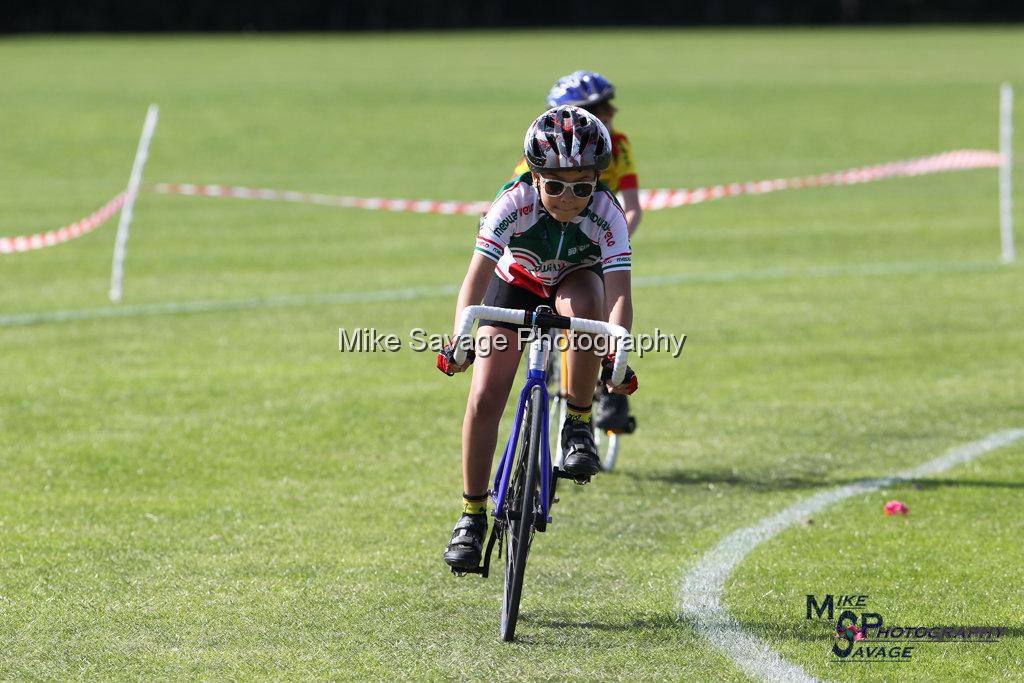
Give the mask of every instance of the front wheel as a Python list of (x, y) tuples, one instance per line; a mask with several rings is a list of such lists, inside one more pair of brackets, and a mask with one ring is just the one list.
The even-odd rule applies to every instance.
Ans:
[(509, 487), (510, 495), (506, 503), (507, 525), (505, 563), (505, 581), (501, 621), (501, 640), (508, 642), (513, 640), (518, 617), (525, 569), (534, 531), (535, 509), (539, 500), (538, 481), (538, 465), (540, 457), (541, 429), (543, 404), (540, 386), (532, 390), (524, 418), (523, 431), (524, 436), (519, 458)]

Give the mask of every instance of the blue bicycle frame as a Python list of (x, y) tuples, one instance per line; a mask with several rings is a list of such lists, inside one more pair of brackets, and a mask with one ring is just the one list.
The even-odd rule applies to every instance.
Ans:
[[(549, 434), (549, 394), (547, 388), (547, 361), (552, 349), (551, 329), (570, 329), (581, 333), (613, 335), (621, 341), (629, 335), (623, 326), (600, 321), (567, 317), (554, 314), (549, 307), (539, 307), (534, 311), (485, 306), (469, 306), (462, 310), (455, 337), (460, 340), (470, 339), (469, 335), (476, 320), (485, 317), (532, 329), (535, 335), (530, 345), (526, 384), (520, 394), (513, 429), (495, 474), (492, 497), (495, 502), (495, 517), (499, 519), (507, 514), (506, 499), (521, 435), (522, 423), (530, 397), (535, 389), (539, 391), (541, 399), (540, 472), (540, 509), (539, 518), (542, 526), (551, 521), (549, 513), (554, 486)], [(612, 381), (617, 384), (624, 381), (628, 351), (623, 347), (615, 358)], [(453, 359), (458, 365), (465, 362), (468, 352), (461, 343), (456, 344)]]
[(540, 473), (541, 489), (540, 493), (541, 519), (550, 523), (550, 500), (552, 469), (549, 433), (549, 395), (547, 387), (547, 356), (551, 351), (550, 334), (536, 329), (538, 336), (531, 343), (526, 383), (520, 394), (512, 431), (497, 469), (495, 476), (492, 496), (495, 502), (495, 518), (501, 518), (505, 513), (505, 504), (521, 433), (526, 406), (535, 387), (540, 389), (541, 399), (541, 426)]

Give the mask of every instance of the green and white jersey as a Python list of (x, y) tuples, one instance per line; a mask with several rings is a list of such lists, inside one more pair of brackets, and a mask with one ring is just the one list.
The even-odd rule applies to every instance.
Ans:
[(524, 173), (503, 187), (480, 224), (475, 250), (496, 262), (496, 273), (505, 281), (547, 297), (568, 273), (600, 264), (604, 273), (631, 269), (631, 255), (626, 220), (618, 202), (607, 186), (599, 182), (590, 202), (580, 214), (567, 223), (558, 222), (544, 209), (539, 192), (532, 184), (530, 173)]

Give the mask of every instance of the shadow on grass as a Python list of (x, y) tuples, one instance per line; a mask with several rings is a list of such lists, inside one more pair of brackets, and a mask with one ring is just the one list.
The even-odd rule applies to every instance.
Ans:
[(644, 617), (613, 622), (587, 621), (574, 621), (531, 617), (527, 614), (522, 614), (518, 621), (535, 626), (557, 629), (578, 629), (613, 632), (644, 631), (678, 628), (682, 623), (670, 614), (652, 614)]
[(563, 644), (573, 631), (582, 631), (591, 635), (595, 640), (577, 634), (574, 641), (577, 647), (605, 647), (608, 643), (601, 637), (607, 638), (614, 634), (623, 634), (628, 640), (632, 635), (652, 637), (655, 633), (670, 635), (685, 630), (684, 624), (678, 620), (671, 614), (651, 614), (613, 620), (585, 620), (579, 621), (522, 613), (519, 617), (515, 640), (522, 645)]
[[(834, 628), (830, 623), (817, 621), (809, 622), (801, 621), (797, 623), (784, 624), (767, 622), (744, 621), (738, 624), (734, 622), (713, 622), (700, 624), (703, 629), (736, 633), (742, 633), (758, 636), (770, 642), (778, 640), (796, 640), (805, 642), (830, 643), (834, 638)], [(698, 629), (697, 623), (688, 617), (680, 617), (679, 623)]]
[[(714, 485), (739, 487), (757, 491), (772, 491), (827, 488), (860, 482), (871, 477), (841, 478), (816, 478), (808, 476), (775, 476), (731, 470), (711, 470), (675, 469), (666, 471), (642, 472), (623, 471), (624, 476), (643, 481), (656, 481), (675, 485), (698, 486)], [(936, 489), (944, 487), (1024, 489), (1024, 482), (959, 479), (907, 479), (896, 482), (892, 487), (908, 486), (920, 490)]]

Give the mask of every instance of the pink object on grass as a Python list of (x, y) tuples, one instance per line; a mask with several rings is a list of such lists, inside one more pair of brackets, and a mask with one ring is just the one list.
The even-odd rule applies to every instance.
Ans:
[(891, 500), (884, 506), (884, 513), (887, 515), (908, 514), (909, 508), (902, 502), (898, 500)]
[(845, 637), (848, 638), (852, 637), (853, 640), (857, 641), (866, 639), (864, 635), (859, 627), (855, 625), (851, 625), (842, 630), (837, 632), (836, 639)]

